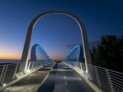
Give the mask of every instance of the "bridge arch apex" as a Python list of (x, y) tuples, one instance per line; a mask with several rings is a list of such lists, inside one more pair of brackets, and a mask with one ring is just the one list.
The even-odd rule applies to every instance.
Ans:
[(76, 21), (79, 26), (79, 27), (81, 31), (82, 44), (83, 48), (84, 55), (86, 67), (86, 72), (88, 72), (87, 62), (89, 64), (91, 64), (92, 60), (91, 62), (91, 57), (89, 49), (88, 41), (86, 31), (84, 26), (80, 19), (71, 13), (66, 12), (62, 11), (47, 11), (49, 12), (45, 12), (38, 15), (38, 16), (33, 19), (29, 26), (27, 33), (25, 42), (22, 55), (21, 60), (22, 63), (19, 68), (19, 71), (22, 72), (26, 70), (28, 59), (30, 46), (33, 32), (33, 30), (35, 26), (35, 25), (38, 21), (38, 20), (44, 16), (51, 14), (61, 14), (66, 15), (70, 17)]

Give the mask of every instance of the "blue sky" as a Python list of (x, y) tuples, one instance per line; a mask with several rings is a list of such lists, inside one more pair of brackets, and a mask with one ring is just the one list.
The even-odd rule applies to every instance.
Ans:
[[(72, 13), (78, 17), (80, 18), (85, 26), (87, 33), (89, 42), (92, 42), (99, 41), (102, 35), (110, 35), (110, 34), (119, 36), (123, 35), (123, 7), (122, 5), (123, 1), (121, 0), (114, 1), (114, 0), (79, 0), (0, 0), (0, 58), (3, 59), (3, 58), (7, 59), (20, 59), (21, 57), (22, 52), (27, 30), (30, 23), (37, 15), (43, 12), (50, 11), (64, 11)], [(70, 50), (66, 45), (72, 44), (81, 43), (81, 37), (79, 28), (75, 21), (67, 16), (61, 15), (53, 15), (55, 14), (46, 16), (39, 20), (34, 29), (34, 31), (31, 46), (37, 43), (41, 45), (50, 57), (55, 60), (59, 60), (65, 58), (69, 52)]]

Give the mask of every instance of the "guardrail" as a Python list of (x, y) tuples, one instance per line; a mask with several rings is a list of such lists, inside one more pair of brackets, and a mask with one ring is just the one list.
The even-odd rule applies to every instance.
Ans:
[(15, 78), (15, 72), (16, 74), (18, 64), (2, 64), (4, 65), (0, 65), (0, 86), (4, 86)]
[(29, 74), (37, 70), (37, 69), (41, 69), (40, 68), (49, 64), (53, 62), (45, 61), (28, 61), (27, 68), (25, 72), (23, 73), (18, 72), (18, 70), (19, 64), (22, 64), (20, 63), (13, 64), (15, 63), (11, 64), (0, 64), (0, 87), (6, 86), (6, 85), (16, 79), (18, 79), (22, 76), (27, 75), (25, 74)]
[[(101, 67), (96, 66), (89, 64), (87, 64), (89, 70), (90, 76), (89, 80), (101, 87), (106, 91), (109, 92), (123, 92), (123, 73), (108, 69)], [(79, 71), (83, 71), (84, 74), (85, 72), (85, 64), (81, 62), (76, 62), (75, 64), (75, 61), (64, 61), (64, 62), (73, 66), (79, 69)]]

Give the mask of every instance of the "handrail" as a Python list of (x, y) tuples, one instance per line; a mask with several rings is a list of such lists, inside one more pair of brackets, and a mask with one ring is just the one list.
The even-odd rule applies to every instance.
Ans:
[(27, 75), (25, 74), (29, 74), (36, 70), (42, 68), (40, 67), (46, 66), (54, 62), (48, 61), (37, 61), (39, 62), (32, 61), (28, 61), (27, 68), (24, 74), (22, 71), (22, 73), (17, 71), (18, 67), (18, 65), (22, 63), (23, 62), (11, 64), (0, 64), (0, 87), (5, 86), (9, 83), (16, 79), (18, 79), (22, 76)]
[[(87, 64), (88, 68), (90, 72), (90, 78), (88, 80), (95, 82), (98, 86), (102, 87), (105, 91), (110, 92), (123, 92), (123, 73), (109, 69), (108, 69), (101, 67), (89, 64)], [(85, 68), (85, 63), (79, 62), (75, 65), (71, 64), (76, 61), (63, 61), (63, 62), (68, 64), (74, 67), (77, 67), (80, 71), (84, 71), (85, 72), (85, 70), (83, 68), (83, 65)], [(81, 66), (82, 68), (80, 68)]]

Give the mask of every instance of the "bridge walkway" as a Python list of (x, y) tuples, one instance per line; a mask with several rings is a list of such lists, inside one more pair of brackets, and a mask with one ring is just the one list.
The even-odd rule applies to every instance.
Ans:
[(44, 67), (40, 69), (37, 71), (36, 71), (33, 73), (22, 79), (16, 83), (12, 85), (1, 92), (37, 92), (37, 91), (40, 87), (46, 77), (47, 75), (48, 77), (48, 75), (52, 69), (54, 65), (49, 65), (51, 66)]
[(47, 79), (44, 83), (39, 89), (38, 92), (94, 92), (92, 88), (90, 88), (90, 86), (81, 78), (80, 77), (75, 71), (71, 69), (67, 66), (63, 64), (59, 63), (61, 64), (57, 64), (55, 65), (53, 70), (50, 74)]

